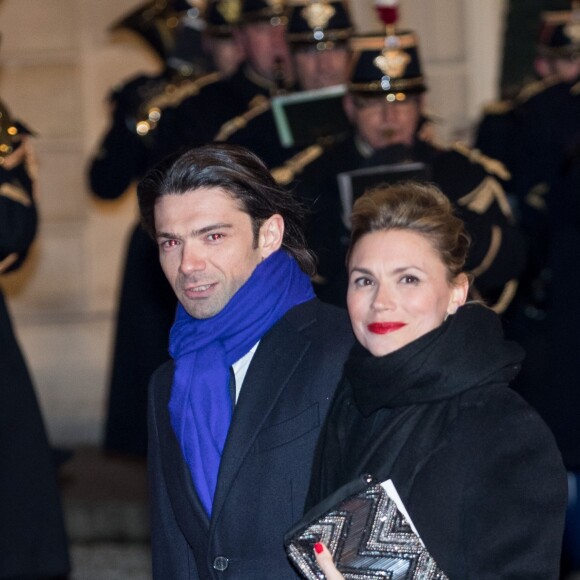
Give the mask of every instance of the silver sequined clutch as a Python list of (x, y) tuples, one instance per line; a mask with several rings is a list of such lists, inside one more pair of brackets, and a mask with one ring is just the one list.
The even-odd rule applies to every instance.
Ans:
[(316, 563), (313, 547), (316, 542), (323, 542), (333, 555), (334, 561), (346, 580), (388, 579), (393, 580), (448, 580), (446, 575), (440, 570), (409, 521), (382, 485), (369, 476), (363, 476), (367, 484), (363, 489), (349, 496), (306, 525), (298, 524), (286, 537), (286, 550), (291, 561), (307, 580), (324, 580), (325, 576)]

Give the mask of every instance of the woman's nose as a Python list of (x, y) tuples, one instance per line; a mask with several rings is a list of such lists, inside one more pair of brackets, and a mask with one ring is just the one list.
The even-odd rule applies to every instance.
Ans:
[(373, 301), (372, 306), (374, 309), (378, 310), (393, 309), (394, 304), (393, 296), (391, 291), (383, 285), (379, 285), (376, 290)]

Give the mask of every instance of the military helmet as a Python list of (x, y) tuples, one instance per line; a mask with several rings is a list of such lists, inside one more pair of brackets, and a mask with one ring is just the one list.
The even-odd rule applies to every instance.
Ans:
[(346, 44), (353, 31), (353, 26), (348, 7), (344, 0), (294, 0), (289, 7), (289, 19), (287, 31), (288, 41), (294, 46), (306, 45), (315, 46), (321, 50), (334, 47), (335, 43)]
[(375, 5), (380, 19), (386, 27), (385, 34), (356, 36), (350, 39), (350, 47), (353, 56), (348, 86), (349, 92), (365, 95), (389, 95), (388, 100), (399, 101), (404, 100), (408, 94), (419, 94), (427, 89), (422, 71), (416, 34), (412, 31), (401, 31), (397, 29), (398, 15), (398, 0), (377, 0)]
[(110, 28), (111, 32), (122, 29), (129, 30), (137, 34), (146, 41), (162, 60), (166, 60), (175, 48), (175, 36), (181, 17), (186, 14), (201, 17), (205, 9), (206, 0), (149, 0), (115, 23)]
[(287, 13), (285, 0), (229, 0), (233, 3), (236, 2), (240, 4), (240, 14), (239, 23), (242, 24), (265, 21), (274, 25), (287, 24)]
[(353, 56), (348, 86), (350, 92), (365, 94), (370, 96), (374, 94), (393, 94), (401, 101), (406, 94), (418, 94), (424, 92), (427, 88), (424, 77), (422, 72), (416, 35), (411, 31), (399, 31), (394, 34), (386, 36), (367, 35), (351, 37), (350, 46)]
[(233, 26), (239, 22), (241, 11), (241, 4), (239, 0), (210, 0), (208, 4), (205, 16), (206, 24), (206, 31), (212, 36), (226, 38), (232, 36)]
[(551, 58), (572, 58), (580, 55), (580, 2), (573, 2), (572, 10), (566, 11), (549, 11), (541, 13), (541, 22), (537, 49), (539, 55)]

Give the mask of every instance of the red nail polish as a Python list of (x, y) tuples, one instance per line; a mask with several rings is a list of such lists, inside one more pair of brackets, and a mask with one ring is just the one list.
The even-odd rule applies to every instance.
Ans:
[(323, 552), (323, 545), (320, 543), (315, 543), (314, 546), (314, 550), (319, 554)]

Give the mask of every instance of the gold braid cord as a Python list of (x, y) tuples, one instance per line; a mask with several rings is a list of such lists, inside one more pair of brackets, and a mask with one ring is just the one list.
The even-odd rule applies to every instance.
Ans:
[(250, 101), (248, 110), (244, 113), (231, 119), (223, 124), (214, 138), (214, 140), (220, 142), (227, 141), (233, 134), (247, 126), (250, 121), (268, 111), (271, 107), (270, 99), (263, 95), (257, 95)]
[(458, 204), (465, 207), (474, 212), (480, 214), (484, 214), (490, 207), (496, 200), (501, 211), (508, 219), (512, 219), (512, 214), (511, 207), (502, 186), (495, 178), (488, 176), (472, 191), (459, 199)]
[[(471, 274), (476, 278), (482, 274), (490, 268), (498, 254), (501, 246), (502, 238), (502, 233), (499, 226), (492, 226), (492, 232), (490, 245), (486, 254), (480, 265), (472, 270)], [(519, 282), (515, 279), (511, 279), (505, 285), (496, 303), (489, 307), (499, 314), (503, 313), (507, 308), (513, 299), (515, 295)], [(477, 289), (473, 287), (472, 292), (476, 298), (478, 295)]]
[(145, 102), (141, 105), (136, 126), (137, 133), (142, 136), (147, 135), (150, 131), (156, 127), (162, 114), (163, 110), (180, 105), (186, 99), (190, 97), (195, 96), (205, 87), (219, 81), (224, 77), (220, 72), (214, 72), (203, 76), (194, 80), (188, 79), (178, 82), (170, 82), (164, 87), (163, 91)]
[(5, 183), (0, 186), (0, 196), (5, 197), (11, 200), (27, 207), (31, 207), (32, 201), (24, 189), (21, 188), (9, 183)]
[(471, 162), (480, 164), (484, 167), (486, 171), (506, 181), (511, 178), (511, 174), (504, 164), (498, 160), (487, 156), (477, 149), (472, 149), (463, 143), (457, 141), (453, 146), (454, 150), (468, 158)]
[(162, 93), (153, 98), (144, 105), (148, 109), (152, 107), (165, 108), (179, 105), (182, 101), (191, 96), (197, 95), (204, 87), (215, 83), (223, 79), (222, 74), (218, 72), (214, 72), (203, 76), (193, 81), (186, 81), (178, 84), (172, 83), (168, 84)]
[(292, 182), (296, 175), (301, 173), (305, 167), (321, 156), (324, 151), (324, 146), (317, 144), (308, 147), (295, 155), (287, 161), (282, 166), (275, 168), (271, 171), (272, 175), (277, 183), (282, 186), (287, 185)]
[(0, 261), (0, 274), (1, 274), (7, 270), (18, 258), (18, 254), (14, 253), (12, 253), (7, 256), (7, 257)]
[(490, 245), (487, 252), (479, 266), (473, 269), (471, 272), (475, 278), (476, 278), (488, 270), (498, 255), (502, 240), (502, 232), (499, 226), (494, 225), (492, 228)]

